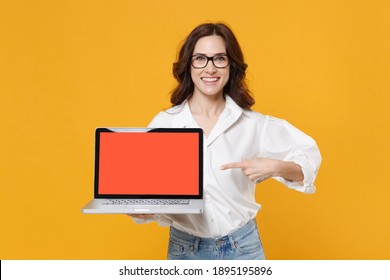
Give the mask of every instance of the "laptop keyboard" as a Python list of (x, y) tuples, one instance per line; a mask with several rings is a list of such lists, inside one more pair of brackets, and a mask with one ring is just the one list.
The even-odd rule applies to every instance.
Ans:
[(107, 205), (188, 205), (190, 202), (190, 200), (180, 199), (108, 199), (107, 201), (102, 204)]

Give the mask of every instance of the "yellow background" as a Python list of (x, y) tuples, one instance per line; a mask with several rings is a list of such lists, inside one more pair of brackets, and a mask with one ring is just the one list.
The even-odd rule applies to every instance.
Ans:
[[(171, 67), (181, 42), (195, 26), (206, 21), (222, 21), (228, 23), (237, 35), (247, 60), (249, 84), (257, 102), (253, 109), (268, 114), (285, 119), (316, 139), (323, 155), (323, 163), (316, 183), (318, 192), (314, 195), (306, 195), (289, 190), (275, 181), (269, 180), (258, 185), (256, 196), (263, 209), (257, 217), (267, 257), (271, 259), (390, 259), (389, 119), (390, 71), (390, 1), (293, 0), (289, 1), (203, 1), (62, 0), (8, 1), (2, 0), (0, 6), (0, 199), (0, 259), (166, 259), (168, 229), (153, 224), (137, 226), (125, 215), (83, 215), (79, 209), (93, 196), (93, 172), (94, 128), (100, 126), (146, 126), (156, 113), (170, 105), (168, 93), (175, 84), (171, 72)], [(151, 174), (149, 180), (159, 180)]]

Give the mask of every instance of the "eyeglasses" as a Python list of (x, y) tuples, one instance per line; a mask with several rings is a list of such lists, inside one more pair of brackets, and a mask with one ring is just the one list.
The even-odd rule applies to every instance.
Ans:
[(229, 64), (229, 57), (226, 55), (220, 54), (210, 57), (200, 54), (199, 54), (192, 56), (191, 63), (191, 64), (194, 68), (199, 69), (205, 68), (210, 60), (212, 61), (213, 65), (217, 68), (226, 68)]

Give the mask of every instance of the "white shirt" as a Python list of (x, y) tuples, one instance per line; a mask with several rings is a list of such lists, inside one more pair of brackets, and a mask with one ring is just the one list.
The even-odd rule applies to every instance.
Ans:
[[(261, 157), (294, 162), (301, 166), (304, 177), (303, 185), (277, 177), (273, 178), (290, 188), (305, 193), (315, 193), (314, 183), (321, 161), (321, 155), (314, 140), (287, 122), (283, 120), (255, 112), (242, 109), (228, 96), (226, 96), (226, 106), (215, 126), (208, 136), (204, 138), (204, 213), (188, 215), (155, 215), (153, 219), (146, 220), (134, 219), (138, 223), (154, 220), (163, 225), (170, 225), (185, 232), (201, 237), (213, 238), (226, 235), (246, 224), (249, 220), (254, 218), (262, 206), (255, 201), (255, 182), (251, 181), (240, 169), (221, 170), (220, 168), (223, 164)], [(198, 128), (199, 126), (193, 117), (187, 101), (179, 105), (157, 114), (148, 127)]]

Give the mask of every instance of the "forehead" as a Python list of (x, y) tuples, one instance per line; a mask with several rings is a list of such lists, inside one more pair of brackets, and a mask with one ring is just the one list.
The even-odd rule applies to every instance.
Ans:
[(214, 35), (210, 36), (208, 36), (200, 38), (197, 42), (194, 49), (194, 54), (199, 53), (208, 55), (212, 55), (218, 53), (226, 53), (226, 47), (224, 39), (220, 36)]

